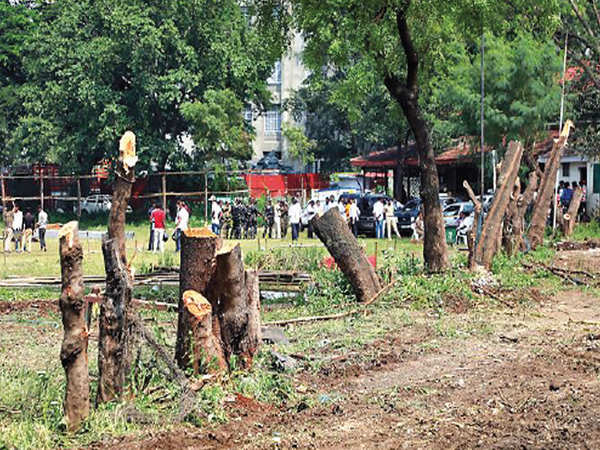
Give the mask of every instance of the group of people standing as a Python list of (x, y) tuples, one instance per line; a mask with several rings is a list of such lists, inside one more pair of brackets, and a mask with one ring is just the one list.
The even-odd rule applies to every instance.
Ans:
[(563, 181), (559, 182), (558, 190), (557, 195), (557, 205), (564, 213), (568, 209), (572, 199), (575, 191), (578, 187), (581, 188), (583, 195), (578, 212), (578, 216), (583, 216), (586, 212), (587, 189), (586, 182), (583, 180), (578, 183), (574, 181), (570, 183), (567, 181)]
[[(150, 224), (150, 234), (148, 247), (148, 251), (157, 252), (164, 252), (164, 247), (169, 238), (167, 232), (166, 223), (167, 215), (163, 208), (160, 204), (153, 203), (148, 213)], [(191, 211), (188, 205), (184, 201), (179, 200), (176, 205), (175, 228), (171, 237), (175, 241), (176, 247), (176, 252), (179, 252), (181, 248), (181, 234), (188, 229)]]
[(4, 253), (10, 253), (14, 241), (14, 251), (18, 253), (23, 252), (31, 252), (34, 231), (38, 230), (38, 237), (41, 251), (47, 251), (45, 238), (48, 221), (48, 215), (41, 206), (38, 206), (37, 221), (33, 213), (28, 209), (23, 213), (18, 204), (13, 204), (10, 208), (3, 209), (3, 218), (5, 223), (4, 238)]

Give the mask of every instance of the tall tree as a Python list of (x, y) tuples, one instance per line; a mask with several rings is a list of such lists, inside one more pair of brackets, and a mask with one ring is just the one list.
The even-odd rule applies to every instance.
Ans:
[(20, 148), (29, 160), (52, 159), (63, 167), (87, 170), (100, 159), (117, 155), (114, 140), (127, 129), (135, 130), (139, 140), (140, 167), (155, 165), (163, 169), (170, 159), (185, 151), (182, 138), (191, 131), (191, 121), (181, 112), (183, 103), (208, 102), (207, 91), (229, 91), (241, 100), (260, 106), (269, 102), (270, 96), (265, 82), (286, 44), (286, 17), (278, 11), (279, 0), (248, 0), (243, 8), (237, 0), (133, 0), (125, 2), (114, 0), (61, 0), (47, 5), (43, 22), (36, 35), (25, 63), (29, 84), (22, 97), (27, 110), (13, 136), (12, 145)]
[(353, 65), (357, 55), (369, 60), (383, 81), (390, 94), (400, 105), (415, 139), (420, 158), (421, 174), (421, 195), (424, 204), (425, 220), (424, 259), (430, 271), (444, 270), (448, 264), (447, 250), (438, 194), (439, 182), (430, 130), (420, 100), (421, 84), (427, 85), (429, 70), (445, 57), (443, 43), (459, 37), (471, 38), (487, 28), (502, 30), (515, 27), (517, 22), (524, 22), (527, 27), (546, 26), (559, 0), (542, 0), (535, 2), (520, 0), (508, 2), (488, 0), (425, 0), (421, 1), (401, 0), (349, 0), (342, 2), (335, 0), (297, 0), (292, 2), (298, 28), (302, 30), (307, 40), (306, 60), (314, 69), (331, 65), (345, 67)]

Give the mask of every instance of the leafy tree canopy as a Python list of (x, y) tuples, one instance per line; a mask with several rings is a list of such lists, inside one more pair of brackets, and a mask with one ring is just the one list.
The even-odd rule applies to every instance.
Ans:
[[(232, 96), (259, 106), (269, 103), (270, 97), (265, 82), (286, 43), (286, 16), (278, 13), (278, 0), (249, 0), (243, 8), (237, 0), (133, 0), (125, 2), (114, 0), (62, 0), (45, 7), (44, 19), (24, 60), (29, 82), (22, 95), (26, 111), (13, 135), (11, 145), (21, 151), (24, 159), (29, 161), (46, 160), (61, 163), (64, 169), (87, 170), (99, 160), (116, 154), (116, 138), (129, 128), (138, 135), (140, 166), (157, 165), (160, 169), (185, 152), (182, 137), (201, 125), (193, 111), (208, 108), (218, 116), (214, 108), (233, 106)], [(199, 144), (203, 147), (216, 142), (214, 133)], [(182, 108), (185, 103), (201, 102), (203, 106)], [(209, 127), (215, 131), (215, 123)]]

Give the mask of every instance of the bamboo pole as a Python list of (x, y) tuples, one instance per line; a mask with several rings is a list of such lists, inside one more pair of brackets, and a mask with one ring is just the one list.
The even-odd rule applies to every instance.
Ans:
[(77, 185), (77, 215), (79, 219), (81, 216), (81, 186), (80, 177), (77, 177), (76, 181)]
[(204, 217), (205, 221), (208, 220), (208, 180), (207, 175), (208, 174), (204, 173), (204, 188), (205, 186), (204, 193), (204, 210), (205, 208)]
[(166, 174), (163, 173), (161, 176), (162, 192), (162, 200), (163, 210), (167, 212), (167, 185)]
[(5, 179), (4, 174), (0, 174), (1, 186), (2, 203), (3, 211), (6, 211), (6, 200), (5, 183)]
[(44, 178), (43, 171), (40, 180), (40, 203), (43, 210), (44, 208)]

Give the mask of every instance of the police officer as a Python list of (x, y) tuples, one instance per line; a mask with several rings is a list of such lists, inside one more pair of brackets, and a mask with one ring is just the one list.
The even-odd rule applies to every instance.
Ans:
[(265, 206), (265, 210), (263, 215), (265, 222), (265, 228), (263, 234), (264, 239), (268, 233), (269, 240), (272, 236), (272, 231), (274, 224), (274, 208), (272, 204), (271, 200), (268, 200)]
[(240, 199), (237, 197), (231, 211), (232, 222), (233, 228), (233, 239), (241, 239), (242, 235), (243, 215), (242, 205)]
[(282, 237), (285, 238), (287, 234), (287, 231), (289, 223), (289, 215), (288, 213), (289, 207), (284, 198), (280, 203), (280, 213), (281, 227)]
[(251, 239), (255, 239), (257, 232), (257, 221), (259, 213), (254, 199), (250, 199), (249, 205), (247, 207), (246, 217), (247, 219), (247, 238)]

